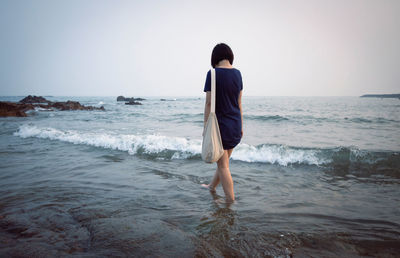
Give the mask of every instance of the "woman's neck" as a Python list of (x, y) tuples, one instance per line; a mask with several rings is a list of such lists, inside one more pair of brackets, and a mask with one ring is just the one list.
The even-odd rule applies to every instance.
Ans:
[(218, 68), (233, 68), (229, 61), (230, 60), (223, 59), (225, 60), (221, 60), (216, 66)]

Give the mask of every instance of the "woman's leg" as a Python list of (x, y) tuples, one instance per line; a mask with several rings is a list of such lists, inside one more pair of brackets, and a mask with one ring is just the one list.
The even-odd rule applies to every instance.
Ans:
[(230, 150), (225, 150), (223, 155), (217, 163), (218, 167), (217, 171), (219, 180), (221, 182), (226, 198), (228, 202), (231, 202), (235, 200), (233, 188), (233, 182), (229, 168), (229, 159), (233, 149), (228, 149)]
[(208, 185), (209, 190), (213, 192), (214, 192), (220, 181), (219, 179), (218, 166), (217, 168), (214, 175), (212, 182)]
[[(212, 182), (208, 185), (207, 186), (210, 190), (214, 192), (216, 188), (220, 182), (218, 170), (218, 166), (217, 168), (213, 178)], [(228, 155), (228, 159), (229, 159), (232, 153), (233, 149), (229, 149), (228, 151), (227, 149)]]

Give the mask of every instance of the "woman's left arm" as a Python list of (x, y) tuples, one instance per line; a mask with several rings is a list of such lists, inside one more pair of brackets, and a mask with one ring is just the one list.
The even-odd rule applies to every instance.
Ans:
[(207, 91), (206, 94), (206, 99), (204, 111), (204, 120), (203, 137), (204, 135), (204, 130), (210, 113), (211, 107), (211, 91)]

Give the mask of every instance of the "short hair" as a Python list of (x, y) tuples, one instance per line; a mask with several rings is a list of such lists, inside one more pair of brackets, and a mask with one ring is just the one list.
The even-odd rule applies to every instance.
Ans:
[(213, 68), (222, 60), (226, 59), (230, 62), (231, 66), (233, 64), (234, 56), (234, 55), (231, 49), (228, 45), (223, 43), (218, 43), (214, 48), (212, 52), (211, 60), (211, 64)]

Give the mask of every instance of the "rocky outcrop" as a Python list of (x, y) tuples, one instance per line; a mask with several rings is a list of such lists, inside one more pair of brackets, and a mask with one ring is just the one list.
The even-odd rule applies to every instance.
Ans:
[(127, 105), (142, 105), (142, 103), (132, 100), (129, 100), (131, 101), (124, 103)]
[(48, 107), (56, 108), (62, 111), (67, 110), (105, 110), (103, 106), (102, 106), (99, 108), (91, 106), (85, 106), (76, 101), (68, 101), (66, 102), (54, 102), (50, 104), (49, 105)]
[(0, 102), (0, 117), (7, 117), (11, 116), (16, 117), (26, 117), (27, 115), (25, 112), (31, 109), (34, 109), (34, 106), (31, 104), (26, 104), (22, 103), (22, 104), (10, 102)]
[(28, 95), (28, 96), (19, 101), (19, 103), (32, 103), (30, 104), (35, 103), (49, 103), (52, 101), (48, 101), (48, 100), (41, 96), (36, 96)]
[(142, 101), (146, 99), (140, 98), (136, 98), (132, 97), (130, 98), (126, 98), (123, 96), (118, 96), (117, 99), (117, 101), (123, 101), (127, 102), (134, 101)]
[[(81, 105), (78, 101), (56, 102), (51, 102), (40, 96), (39, 97), (30, 95), (16, 103), (14, 102), (0, 102), (0, 117), (6, 117), (10, 116), (21, 117), (27, 117), (26, 111), (34, 109), (38, 107), (46, 109), (50, 111), (55, 108), (62, 111), (67, 110), (105, 110), (103, 106), (99, 107), (87, 106)], [(35, 104), (37, 103), (48, 103), (46, 104)]]
[(125, 97), (123, 96), (118, 96), (117, 99), (117, 101), (125, 101)]

